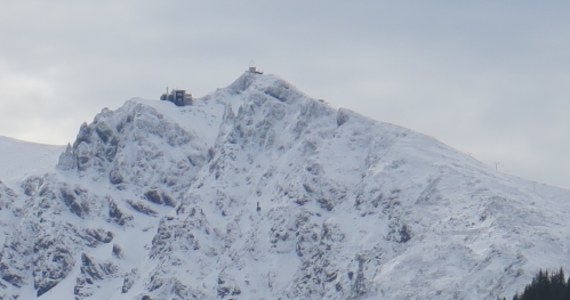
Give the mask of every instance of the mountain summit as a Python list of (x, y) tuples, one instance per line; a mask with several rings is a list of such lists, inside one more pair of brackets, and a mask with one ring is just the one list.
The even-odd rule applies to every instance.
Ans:
[(115, 111), (105, 109), (89, 124), (82, 124), (75, 142), (64, 151), (50, 173), (30, 176), (13, 185), (0, 184), (0, 299), (288, 299), (495, 299), (501, 295), (510, 296), (530, 281), (536, 270), (570, 265), (569, 225), (570, 192), (507, 176), (427, 136), (393, 125), (375, 121), (345, 109), (335, 109), (306, 95), (277, 76), (246, 72), (229, 86), (181, 107), (165, 101), (132, 99)]

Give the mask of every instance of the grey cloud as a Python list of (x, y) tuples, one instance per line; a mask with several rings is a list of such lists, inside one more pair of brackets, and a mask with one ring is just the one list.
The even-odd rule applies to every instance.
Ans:
[(103, 107), (117, 108), (126, 99), (137, 96), (149, 98), (157, 97), (166, 85), (188, 88), (196, 95), (203, 95), (229, 83), (243, 71), (252, 57), (266, 71), (282, 76), (310, 95), (325, 99), (335, 106), (347, 107), (379, 120), (399, 124), (431, 135), (490, 164), (500, 161), (502, 170), (529, 178), (569, 187), (570, 166), (563, 164), (570, 142), (566, 137), (569, 126), (565, 112), (569, 111), (570, 43), (566, 38), (570, 30), (567, 14), (570, 4), (561, 1), (537, 4), (531, 1), (484, 2), (414, 1), (289, 1), (283, 2), (251, 1), (115, 1), (79, 2), (58, 0), (54, 1), (12, 1), (0, 11), (0, 36), (9, 38), (0, 51), (0, 134), (54, 143), (65, 143), (73, 139), (81, 122), (88, 121)]

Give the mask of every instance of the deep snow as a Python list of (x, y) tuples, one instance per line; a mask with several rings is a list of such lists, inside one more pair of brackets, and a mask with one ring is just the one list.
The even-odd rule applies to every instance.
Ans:
[(6, 149), (1, 161), (34, 158), (38, 162), (16, 172), (3, 172), (11, 189), (1, 190), (3, 247), (0, 253), (0, 295), (7, 299), (16, 294), (27, 300), (42, 291), (40, 299), (141, 299), (145, 294), (154, 299), (491, 299), (521, 290), (539, 268), (557, 268), (570, 265), (569, 213), (570, 192), (505, 175), (427, 136), (394, 125), (371, 120), (345, 109), (335, 109), (306, 95), (276, 76), (245, 73), (230, 85), (181, 108), (158, 100), (132, 99), (116, 111), (103, 110), (91, 124), (82, 126), (75, 143), (60, 157), (57, 169), (53, 167), (53, 156), (42, 147), (32, 147), (27, 155)]

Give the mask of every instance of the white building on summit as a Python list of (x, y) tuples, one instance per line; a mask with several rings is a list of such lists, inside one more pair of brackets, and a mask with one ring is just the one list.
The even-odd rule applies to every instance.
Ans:
[(259, 70), (257, 70), (255, 63), (252, 59), (250, 62), (248, 71), (251, 73), (259, 74), (263, 74), (263, 72)]

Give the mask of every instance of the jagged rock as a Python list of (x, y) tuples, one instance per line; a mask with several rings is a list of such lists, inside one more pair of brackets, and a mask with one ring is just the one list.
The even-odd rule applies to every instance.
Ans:
[(8, 271), (6, 266), (4, 265), (0, 265), (0, 272), (2, 273), (2, 277), (1, 278), (5, 281), (11, 284), (16, 287), (22, 287), (24, 283), (23, 278), (20, 276), (16, 274), (12, 274)]
[(81, 257), (80, 275), (76, 280), (74, 288), (74, 294), (77, 299), (81, 299), (91, 297), (101, 286), (98, 282), (110, 277), (115, 277), (118, 270), (117, 266), (110, 262), (100, 263), (95, 262), (93, 258), (82, 252)]
[(121, 293), (125, 293), (129, 292), (135, 281), (136, 276), (138, 272), (138, 269), (134, 268), (136, 269), (133, 269), (124, 276), (123, 283), (121, 290)]
[(108, 214), (109, 218), (112, 222), (122, 226), (133, 219), (133, 217), (122, 212), (117, 205), (112, 199), (108, 198), (108, 202), (109, 206)]
[(217, 281), (217, 296), (222, 299), (226, 297), (239, 296), (241, 293), (241, 289), (237, 286), (235, 282), (229, 281), (226, 277), (225, 279), (223, 274), (220, 274)]
[(123, 252), (120, 246), (116, 244), (113, 244), (112, 252), (114, 256), (120, 259), (124, 257)]
[(109, 173), (109, 180), (112, 184), (116, 185), (120, 184), (124, 182), (124, 178), (121, 173), (120, 170), (116, 169), (112, 169)]
[(23, 183), (22, 182), (22, 187), (26, 196), (32, 196), (36, 194), (40, 189), (40, 188), (44, 182), (44, 178), (37, 176), (33, 176), (25, 179)]
[(70, 211), (79, 217), (82, 217), (88, 213), (88, 207), (83, 203), (81, 203), (81, 199), (79, 198), (80, 194), (77, 190), (71, 191), (64, 187), (60, 189), (61, 198)]
[(113, 240), (114, 234), (111, 232), (100, 228), (98, 229), (88, 229), (84, 230), (83, 234), (81, 234), (82, 239), (84, 240), (87, 246), (91, 247), (95, 247), (102, 243), (104, 244), (109, 243)]
[(74, 265), (74, 261), (73, 254), (68, 249), (55, 244), (49, 244), (56, 241), (51, 240), (47, 243), (36, 244), (34, 252), (41, 254), (34, 260), (33, 274), (34, 280), (34, 289), (36, 289), (38, 297), (50, 290), (65, 278), (71, 271)]
[(347, 122), (350, 118), (351, 112), (346, 109), (342, 109), (342, 108), (338, 110), (337, 115), (337, 126), (341, 126)]
[(131, 201), (127, 200), (126, 203), (132, 208), (136, 211), (146, 215), (152, 216), (156, 216), (157, 214), (157, 212), (151, 209), (143, 204), (139, 202)]

